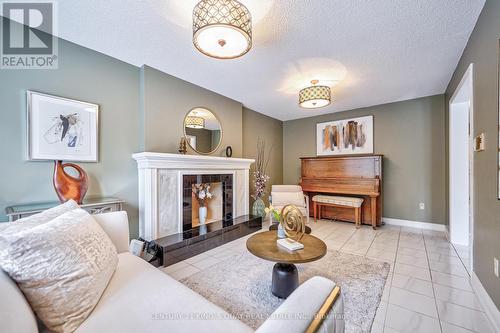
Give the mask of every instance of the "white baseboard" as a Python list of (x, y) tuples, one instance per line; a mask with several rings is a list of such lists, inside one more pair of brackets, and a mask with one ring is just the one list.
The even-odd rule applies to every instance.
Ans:
[(381, 220), (387, 224), (392, 225), (402, 226), (406, 227), (419, 228), (438, 231), (442, 231), (445, 232), (446, 230), (446, 226), (444, 225), (425, 222), (414, 221), (408, 220), (399, 219), (383, 217)]
[(478, 299), (484, 310), (488, 318), (492, 324), (495, 332), (500, 332), (500, 312), (485, 289), (477, 276), (475, 272), (471, 272), (471, 283), (472, 287), (476, 294)]

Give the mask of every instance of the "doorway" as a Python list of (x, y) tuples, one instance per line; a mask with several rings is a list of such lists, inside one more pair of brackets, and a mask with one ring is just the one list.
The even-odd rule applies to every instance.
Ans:
[(455, 247), (464, 265), (468, 268), (469, 272), (472, 270), (473, 232), (473, 177), (473, 130), (473, 64), (471, 64), (467, 70), (449, 102), (449, 237), (450, 241)]

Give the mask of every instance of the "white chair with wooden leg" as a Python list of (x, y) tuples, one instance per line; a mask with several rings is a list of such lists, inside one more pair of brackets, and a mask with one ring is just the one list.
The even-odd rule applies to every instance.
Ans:
[[(270, 201), (273, 207), (281, 211), (283, 207), (290, 204), (296, 206), (303, 214), (306, 218), (306, 224), (309, 224), (309, 197), (303, 193), (301, 186), (297, 185), (272, 185), (271, 192)], [(271, 217), (271, 224), (272, 222), (272, 215)]]

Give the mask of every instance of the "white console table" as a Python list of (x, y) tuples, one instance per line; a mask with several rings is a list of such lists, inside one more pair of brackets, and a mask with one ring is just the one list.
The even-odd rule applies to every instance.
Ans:
[[(123, 201), (119, 199), (110, 197), (97, 197), (85, 199), (83, 203), (80, 207), (92, 214), (98, 214), (117, 211), (121, 211), (122, 207)], [(10, 222), (17, 220), (21, 218), (36, 214), (61, 204), (59, 201), (52, 201), (51, 202), (47, 202), (24, 204), (10, 206), (5, 209)]]

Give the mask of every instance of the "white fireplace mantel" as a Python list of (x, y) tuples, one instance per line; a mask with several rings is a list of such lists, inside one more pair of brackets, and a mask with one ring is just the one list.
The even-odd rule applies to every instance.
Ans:
[(190, 169), (194, 168), (213, 169), (249, 169), (251, 165), (255, 160), (251, 159), (235, 158), (219, 157), (199, 155), (187, 155), (164, 153), (141, 152), (133, 155), (133, 158), (137, 161), (139, 169), (149, 169), (153, 168), (160, 169)]
[(233, 216), (238, 217), (249, 213), (249, 169), (254, 159), (216, 157), (210, 156), (173, 154), (163, 153), (143, 152), (132, 155), (137, 162), (139, 175), (139, 220), (140, 226), (139, 230), (140, 236), (147, 240), (152, 240), (182, 232), (183, 195), (182, 190), (184, 175), (221, 174), (233, 174)]

